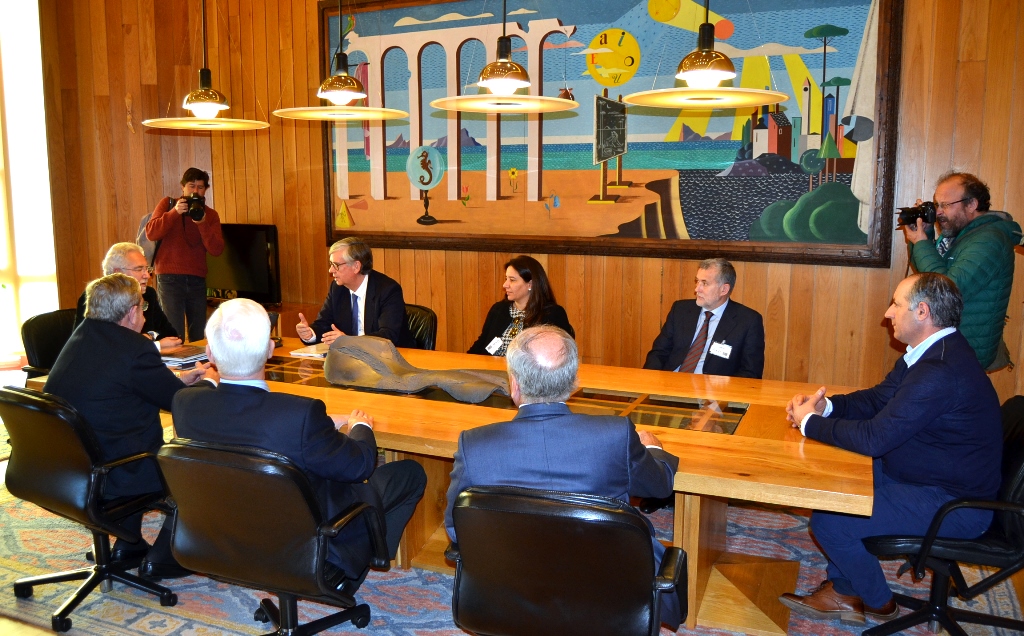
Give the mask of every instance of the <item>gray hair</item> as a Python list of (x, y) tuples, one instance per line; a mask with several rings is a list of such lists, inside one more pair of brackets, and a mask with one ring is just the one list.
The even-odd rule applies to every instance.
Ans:
[(723, 258), (711, 258), (701, 261), (698, 266), (698, 269), (708, 270), (713, 268), (717, 268), (716, 281), (720, 284), (729, 284), (730, 295), (734, 288), (737, 277), (735, 268), (729, 261)]
[(109, 248), (102, 262), (102, 271), (105, 276), (115, 273), (115, 270), (124, 270), (127, 266), (127, 254), (134, 252), (138, 253), (145, 258), (145, 254), (142, 248), (137, 244), (130, 242), (121, 242), (113, 245)]
[(334, 243), (329, 249), (329, 254), (339, 250), (347, 248), (346, 255), (348, 261), (353, 262), (358, 262), (361, 264), (360, 273), (365, 274), (372, 270), (373, 264), (372, 250), (361, 238), (355, 237), (347, 237)]
[(221, 375), (231, 378), (251, 376), (261, 370), (267, 361), (270, 339), (270, 322), (266, 310), (253, 300), (237, 298), (222, 303), (207, 322), (205, 333), (213, 358)]
[(922, 273), (917, 276), (912, 284), (907, 296), (908, 308), (913, 308), (922, 302), (928, 305), (931, 314), (933, 326), (938, 328), (959, 327), (963, 309), (962, 296), (953, 280), (943, 275), (936, 273)]
[[(578, 347), (572, 337), (562, 329), (547, 324), (524, 329), (510, 344), (506, 353), (506, 362), (509, 375), (514, 378), (519, 385), (522, 403), (565, 402), (577, 389), (577, 375), (579, 363)], [(553, 360), (539, 360), (534, 344), (556, 337), (559, 345)]]
[(133, 277), (120, 273), (114, 273), (90, 282), (86, 288), (86, 307), (84, 315), (86, 318), (113, 323), (118, 323), (128, 314), (132, 307), (140, 305), (142, 301), (141, 288), (139, 283)]

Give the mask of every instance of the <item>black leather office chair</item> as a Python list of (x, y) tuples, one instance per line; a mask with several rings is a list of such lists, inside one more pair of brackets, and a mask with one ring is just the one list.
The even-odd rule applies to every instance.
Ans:
[[(329, 540), (350, 522), (367, 523), (373, 549), (370, 566), (387, 569), (389, 562), (381, 515), (377, 509), (361, 503), (327, 521), (306, 476), (285, 457), (257, 448), (221, 445), (176, 439), (159, 450), (158, 461), (177, 511), (172, 538), (172, 553), (183, 567), (230, 583), (271, 592), (278, 596), (279, 608), (269, 599), (262, 599), (253, 619), (274, 624), (277, 634), (299, 635), (314, 634), (349, 620), (360, 629), (370, 622), (370, 607), (354, 601), (355, 584), (326, 562)], [(296, 600), (300, 597), (347, 609), (299, 626)]]
[(481, 636), (561, 634), (610, 635), (657, 635), (660, 628), (659, 590), (676, 592), (685, 619), (687, 603), (686, 555), (680, 548), (668, 548), (656, 577), (651, 532), (646, 520), (633, 508), (618, 500), (593, 496), (510, 487), (473, 487), (459, 494), (453, 512), (458, 544), (450, 546), (446, 556), (457, 563), (451, 611), (457, 626)]
[(428, 307), (414, 304), (406, 304), (406, 312), (408, 329), (416, 342), (416, 348), (424, 350), (435, 350), (438, 321), (436, 313)]
[[(894, 593), (897, 604), (914, 611), (863, 632), (865, 636), (881, 636), (895, 633), (926, 622), (939, 624), (954, 636), (966, 634), (958, 622), (988, 625), (1024, 632), (1024, 621), (970, 611), (949, 606), (948, 599), (952, 592), (964, 600), (973, 598), (1002, 582), (1024, 567), (1024, 396), (1014, 396), (1003, 405), (1004, 448), (1002, 462), (1002, 487), (997, 501), (955, 500), (944, 505), (936, 514), (925, 536), (878, 536), (865, 539), (864, 544), (871, 553), (881, 557), (906, 557), (907, 561), (899, 570), (900, 574), (912, 569), (914, 579), (922, 579), (927, 568), (933, 571), (933, 577), (928, 601)], [(936, 538), (943, 517), (959, 508), (978, 508), (994, 510), (993, 522), (987, 532), (977, 539)], [(987, 566), (998, 570), (972, 586), (967, 585), (958, 563)]]
[(68, 616), (98, 584), (117, 581), (158, 596), (162, 606), (174, 606), (178, 598), (169, 589), (125, 572), (126, 568), (137, 567), (137, 562), (111, 563), (109, 534), (131, 542), (139, 541), (141, 536), (118, 525), (119, 520), (151, 507), (164, 496), (161, 492), (102, 501), (104, 479), (112, 468), (137, 461), (156, 461), (151, 454), (141, 454), (104, 464), (99, 461), (100, 453), (92, 432), (73, 408), (60, 398), (24, 388), (4, 387), (0, 392), (0, 415), (9, 433), (12, 452), (5, 477), (7, 487), (12, 494), (60, 516), (83, 525), (93, 533), (94, 566), (58, 573), (24, 578), (14, 581), (13, 590), (16, 598), (32, 597), (33, 586), (85, 579), (84, 583), (52, 616), (52, 629), (58, 632), (70, 630), (72, 622)]
[(76, 309), (63, 309), (31, 317), (23, 323), (21, 333), (28, 363), (22, 370), (26, 372), (29, 378), (47, 375), (62, 349), (73, 332)]

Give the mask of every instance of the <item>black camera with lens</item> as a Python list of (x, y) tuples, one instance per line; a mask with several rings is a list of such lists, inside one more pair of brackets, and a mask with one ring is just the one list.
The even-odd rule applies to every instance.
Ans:
[[(186, 202), (188, 206), (187, 213), (195, 222), (199, 222), (203, 220), (206, 212), (205, 197), (196, 193), (192, 193), (179, 199)], [(180, 200), (170, 197), (175, 201)]]
[(912, 207), (903, 207), (899, 208), (898, 221), (897, 227), (910, 226), (916, 226), (918, 219), (923, 219), (926, 225), (930, 226), (936, 222), (936, 207), (934, 203), (930, 201), (924, 201), (920, 205)]

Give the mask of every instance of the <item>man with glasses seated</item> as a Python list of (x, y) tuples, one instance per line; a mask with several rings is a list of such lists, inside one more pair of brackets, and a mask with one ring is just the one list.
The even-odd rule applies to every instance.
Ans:
[[(164, 442), (159, 410), (170, 410), (175, 392), (204, 379), (217, 382), (217, 372), (208, 364), (198, 364), (194, 369), (176, 374), (165, 366), (149, 340), (140, 334), (144, 321), (144, 305), (139, 282), (123, 273), (115, 273), (91, 282), (87, 287), (85, 318), (66, 343), (50, 372), (43, 391), (63, 398), (76, 409), (95, 436), (104, 463), (146, 452), (155, 453)], [(143, 540), (133, 544), (118, 538), (112, 547), (111, 558), (116, 561), (143, 560), (139, 567), (140, 576), (157, 579), (183, 576), (190, 573), (178, 565), (170, 551), (171, 521), (168, 517), (152, 547)], [(104, 481), (102, 495), (105, 500), (164, 490), (156, 461), (138, 461), (111, 470)], [(138, 531), (144, 514), (140, 512), (121, 523)]]
[[(102, 262), (103, 275), (107, 276), (116, 273), (126, 274), (138, 281), (142, 294), (144, 323), (142, 327), (142, 334), (154, 341), (158, 350), (164, 352), (182, 345), (179, 335), (164, 313), (158, 301), (156, 290), (148, 286), (153, 267), (148, 267), (143, 250), (139, 245), (129, 242), (120, 242), (110, 247)], [(75, 324), (76, 329), (85, 319), (86, 295), (84, 291), (78, 300)]]
[(334, 279), (324, 303), (315, 321), (310, 324), (301, 312), (296, 330), (299, 337), (308, 344), (319, 343), (330, 345), (339, 335), (366, 335), (386, 338), (399, 347), (414, 347), (415, 343), (408, 329), (402, 288), (396, 281), (372, 268), (373, 261), (371, 248), (359, 238), (349, 237), (333, 243), (330, 249), (329, 271)]
[(952, 279), (962, 294), (964, 307), (960, 330), (971, 346), (985, 371), (994, 371), (1010, 364), (1008, 349), (1002, 339), (1014, 270), (1014, 246), (1021, 241), (1021, 229), (1008, 213), (990, 210), (990, 193), (986, 184), (970, 173), (950, 172), (940, 177), (933, 198), (936, 209), (936, 222), (941, 232), (935, 241), (931, 240), (932, 228), (927, 226), (923, 219), (918, 219), (916, 225), (903, 226), (908, 245), (910, 262), (916, 271), (939, 273)]

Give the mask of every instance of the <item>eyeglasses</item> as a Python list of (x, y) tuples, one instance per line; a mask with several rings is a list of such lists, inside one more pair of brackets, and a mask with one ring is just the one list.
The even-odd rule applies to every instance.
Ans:
[(140, 303), (140, 306), (143, 312), (148, 311), (149, 305), (148, 301), (144, 300)]
[(154, 268), (151, 266), (148, 267), (144, 266), (137, 266), (139, 267), (125, 268), (120, 268), (125, 272), (132, 272), (137, 274), (146, 271), (151, 275), (154, 273)]
[(950, 206), (970, 200), (970, 198), (968, 197), (956, 201), (948, 202), (934, 202), (935, 205), (938, 210), (944, 211)]
[(343, 266), (352, 264), (352, 262), (345, 261), (340, 263), (332, 261), (329, 261), (329, 270), (340, 270)]

